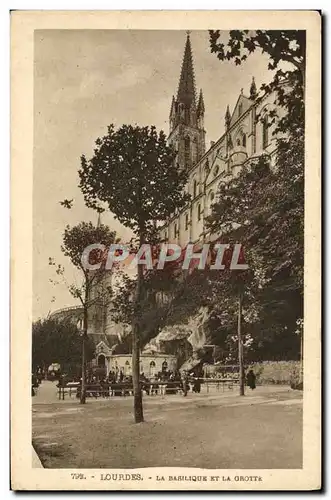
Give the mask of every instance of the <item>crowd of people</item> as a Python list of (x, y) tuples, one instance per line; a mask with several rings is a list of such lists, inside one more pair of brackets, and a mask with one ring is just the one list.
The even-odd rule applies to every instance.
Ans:
[[(169, 371), (163, 371), (147, 376), (142, 372), (140, 376), (140, 383), (142, 391), (149, 396), (156, 395), (175, 394), (179, 392), (186, 396), (188, 392), (201, 393), (201, 384), (203, 380), (202, 373), (202, 369), (189, 372), (185, 370), (181, 372), (179, 370)], [(86, 374), (86, 378), (85, 383), (87, 396), (102, 397), (131, 395), (133, 391), (133, 384), (132, 375), (128, 374), (124, 374), (123, 370), (111, 370), (107, 375), (101, 376), (92, 372)], [(62, 388), (66, 387), (68, 382), (77, 383), (77, 396), (79, 399), (81, 392), (81, 378), (72, 379), (63, 374), (59, 376), (57, 387)], [(238, 373), (225, 373), (215, 372), (206, 378), (217, 380), (220, 379), (226, 379), (230, 380), (238, 377)], [(37, 388), (40, 384), (44, 374), (39, 369), (36, 373), (32, 374), (32, 396), (34, 396)], [(246, 378), (246, 383), (253, 391), (256, 387), (256, 377), (252, 369), (248, 371)]]
[[(147, 395), (157, 395), (174, 394), (181, 392), (185, 397), (190, 390), (195, 393), (200, 393), (201, 389), (201, 380), (192, 373), (176, 371), (162, 371), (147, 377), (143, 372), (140, 376), (140, 383), (142, 391)], [(87, 375), (85, 383), (86, 385), (86, 395), (97, 397), (120, 396), (132, 395), (133, 389), (133, 384), (132, 375), (125, 375), (123, 370), (117, 371), (110, 371), (107, 377), (101, 377), (94, 374)], [(81, 391), (81, 379), (77, 391), (77, 397), (80, 397)], [(65, 385), (65, 379), (59, 380), (59, 387)]]

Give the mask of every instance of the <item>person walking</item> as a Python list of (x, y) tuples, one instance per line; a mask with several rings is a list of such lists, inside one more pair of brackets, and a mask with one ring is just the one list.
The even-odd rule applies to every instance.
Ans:
[(253, 391), (256, 387), (256, 376), (253, 370), (251, 369), (250, 369), (247, 375), (247, 384)]
[(183, 396), (185, 397), (187, 396), (188, 388), (189, 388), (188, 381), (188, 376), (186, 371), (183, 371), (182, 378), (182, 382)]

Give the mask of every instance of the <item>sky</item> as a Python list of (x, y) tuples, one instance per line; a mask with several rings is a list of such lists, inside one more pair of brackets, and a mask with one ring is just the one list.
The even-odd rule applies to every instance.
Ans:
[[(49, 280), (56, 279), (55, 270), (48, 265), (49, 256), (65, 267), (66, 283), (79, 282), (79, 277), (66, 257), (61, 254), (62, 235), (66, 225), (75, 225), (83, 220), (96, 222), (97, 214), (86, 207), (78, 186), (78, 172), (81, 154), (92, 157), (95, 140), (107, 133), (107, 126), (112, 122), (117, 128), (124, 124), (153, 125), (169, 134), (168, 120), (172, 96), (176, 94), (186, 38), (186, 31), (90, 30), (36, 30), (35, 34), (34, 55), (34, 172), (33, 195), (33, 319), (44, 317), (51, 311), (76, 304), (64, 284), (53, 285)], [(191, 38), (197, 94), (201, 87), (204, 94), (205, 112), (206, 146), (220, 137), (224, 131), (224, 117), (227, 104), (232, 112), (242, 87), (245, 95), (249, 95), (249, 86), (254, 75), (258, 89), (262, 83), (271, 81), (267, 56), (256, 52), (241, 66), (235, 66), (233, 62), (221, 62), (210, 52), (208, 31), (191, 31)], [(111, 213), (104, 213), (101, 221), (109, 225), (126, 242), (131, 236), (130, 231), (115, 220)], [(73, 207), (70, 211), (62, 207), (59, 202), (65, 199), (74, 199)], [(225, 40), (227, 33), (221, 33)]]

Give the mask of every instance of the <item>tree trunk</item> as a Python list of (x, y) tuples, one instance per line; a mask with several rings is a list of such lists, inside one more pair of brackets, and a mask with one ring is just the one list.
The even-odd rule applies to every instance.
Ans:
[(86, 372), (85, 353), (85, 333), (83, 333), (82, 342), (82, 382), (81, 386), (80, 403), (85, 405), (86, 401)]
[(133, 383), (134, 405), (134, 415), (135, 423), (139, 423), (144, 421), (143, 412), (142, 398), (142, 394), (140, 380), (140, 352), (139, 331), (139, 327), (136, 323), (133, 328), (133, 334), (132, 357), (132, 369)]
[(134, 404), (134, 415), (135, 423), (139, 423), (144, 421), (143, 413), (142, 394), (140, 380), (140, 319), (141, 309), (140, 311), (142, 293), (143, 277), (143, 272), (142, 265), (138, 265), (137, 274), (137, 280), (135, 301), (134, 308), (134, 315), (132, 329), (132, 372), (133, 382)]
[(300, 335), (300, 371), (299, 382), (302, 383), (303, 381), (303, 365), (304, 355), (303, 351), (304, 347), (303, 338), (303, 328), (301, 328)]
[(243, 347), (241, 331), (242, 315), (242, 291), (239, 292), (238, 309), (238, 351), (239, 373), (239, 382), (240, 396), (244, 396), (245, 381), (243, 357)]
[(83, 325), (82, 348), (82, 381), (81, 388), (80, 403), (85, 405), (86, 401), (86, 344), (88, 325), (88, 294), (87, 279), (86, 277), (85, 293), (84, 308)]

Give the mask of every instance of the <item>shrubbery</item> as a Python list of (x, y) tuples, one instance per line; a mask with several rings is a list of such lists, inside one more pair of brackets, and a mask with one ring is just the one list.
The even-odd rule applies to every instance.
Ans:
[(289, 385), (294, 389), (302, 389), (302, 383), (300, 375), (300, 361), (266, 361), (259, 363), (255, 363), (248, 367), (247, 371), (252, 368), (256, 376), (256, 380), (257, 384), (266, 384)]

